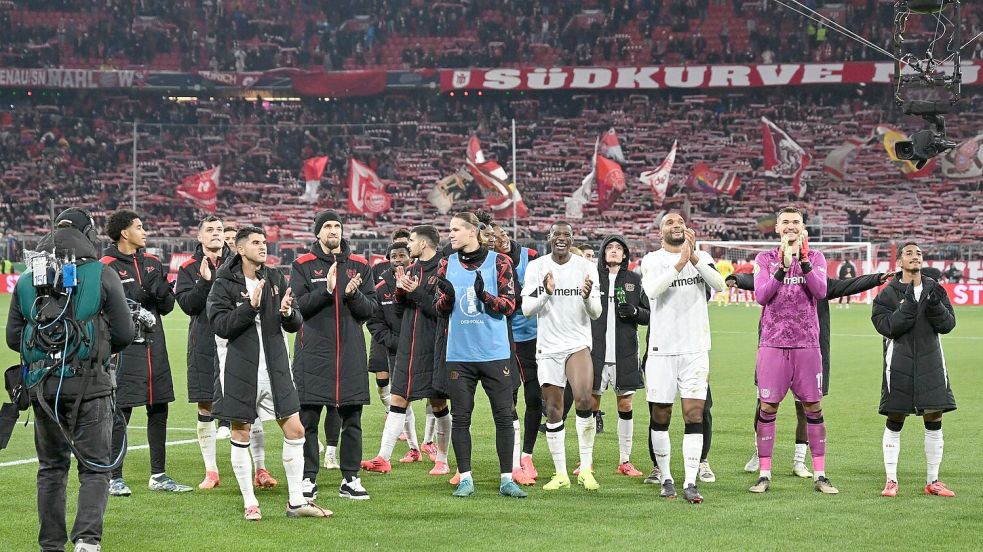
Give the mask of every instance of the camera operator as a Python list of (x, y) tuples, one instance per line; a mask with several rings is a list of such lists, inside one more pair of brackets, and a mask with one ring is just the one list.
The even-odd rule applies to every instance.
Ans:
[[(38, 540), (42, 550), (63, 550), (68, 539), (66, 527), (66, 489), (73, 445), (77, 455), (88, 461), (78, 464), (79, 490), (76, 517), (71, 536), (76, 551), (96, 551), (101, 541), (109, 480), (108, 467), (115, 456), (111, 456), (113, 379), (109, 370), (110, 355), (121, 351), (133, 340), (134, 328), (121, 283), (115, 271), (98, 263), (98, 235), (88, 214), (79, 209), (68, 209), (56, 217), (56, 229), (41, 240), (37, 249), (48, 251), (54, 249), (58, 258), (74, 257), (77, 265), (77, 284), (67, 300), (73, 308), (64, 310), (64, 318), (79, 322), (90, 316), (94, 326), (77, 326), (96, 340), (87, 354), (80, 352), (63, 360), (73, 373), (58, 377), (47, 377), (32, 398), (36, 449), (39, 465), (37, 479), (40, 530)], [(22, 349), (22, 334), (28, 329), (34, 334), (40, 333), (42, 326), (36, 315), (39, 310), (35, 305), (44, 303), (33, 284), (33, 274), (27, 271), (18, 281), (8, 315), (6, 337), (8, 348), (19, 351), (23, 360), (38, 355), (27, 343)], [(59, 424), (40, 403), (38, 393), (49, 406), (57, 400), (55, 411), (60, 421), (67, 426), (71, 444)], [(65, 306), (65, 298), (59, 293), (60, 305), (51, 299), (56, 312)]]
[[(146, 232), (137, 213), (127, 210), (119, 210), (110, 215), (106, 224), (106, 233), (116, 244), (109, 247), (100, 261), (117, 272), (137, 323), (135, 341), (122, 352), (117, 378), (118, 382), (117, 400), (121, 413), (115, 420), (113, 434), (114, 457), (122, 448), (124, 437), (134, 407), (147, 406), (147, 435), (150, 452), (151, 472), (148, 488), (155, 491), (186, 492), (192, 490), (190, 486), (177, 483), (165, 473), (165, 447), (168, 404), (175, 400), (161, 316), (171, 312), (175, 304), (175, 299), (160, 260), (156, 257), (145, 252)], [(122, 477), (123, 467), (121, 463), (113, 472), (110, 487), (110, 496), (129, 496), (131, 492)]]

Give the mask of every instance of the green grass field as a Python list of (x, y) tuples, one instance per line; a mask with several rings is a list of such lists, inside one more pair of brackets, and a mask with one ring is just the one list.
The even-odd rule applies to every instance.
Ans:
[[(107, 550), (232, 550), (237, 546), (254, 550), (379, 550), (488, 548), (525, 550), (758, 549), (895, 549), (977, 550), (983, 526), (983, 500), (976, 454), (983, 446), (978, 427), (983, 413), (983, 371), (979, 370), (983, 339), (983, 308), (959, 308), (956, 330), (944, 339), (948, 366), (959, 409), (945, 418), (946, 449), (941, 474), (958, 497), (947, 499), (924, 496), (923, 428), (920, 420), (911, 419), (904, 430), (899, 474), (901, 493), (895, 500), (879, 497), (884, 478), (881, 451), (883, 418), (877, 414), (881, 377), (881, 343), (869, 322), (869, 306), (855, 305), (849, 309), (832, 311), (832, 390), (824, 408), (828, 429), (827, 473), (841, 492), (837, 497), (814, 493), (811, 482), (790, 476), (794, 422), (790, 403), (779, 414), (773, 486), (767, 495), (752, 495), (746, 490), (757, 476), (741, 471), (752, 448), (751, 417), (754, 399), (752, 382), (758, 308), (712, 307), (713, 349), (711, 353), (715, 431), (710, 461), (718, 482), (700, 485), (705, 501), (701, 506), (658, 498), (658, 488), (614, 474), (618, 458), (614, 399), (608, 394), (603, 402), (608, 430), (596, 439), (595, 462), (602, 491), (593, 495), (576, 488), (549, 495), (533, 487), (527, 500), (504, 499), (497, 494), (498, 468), (488, 401), (480, 395), (473, 430), (477, 495), (470, 499), (455, 499), (445, 478), (428, 477), (429, 462), (399, 465), (388, 475), (364, 474), (363, 481), (373, 498), (360, 503), (336, 498), (339, 471), (320, 472), (321, 504), (336, 513), (331, 520), (290, 520), (282, 515), (287, 495), (279, 455), (278, 427), (267, 423), (268, 467), (282, 485), (274, 491), (257, 493), (265, 516), (258, 525), (242, 520), (242, 501), (229, 463), (229, 441), (218, 442), (221, 488), (173, 496), (148, 492), (149, 456), (146, 449), (129, 452), (125, 475), (134, 496), (109, 500), (103, 545)], [(8, 465), (34, 456), (32, 427), (19, 424), (0, 460), (0, 513), (0, 550), (36, 550), (35, 463)], [(195, 407), (185, 401), (185, 333), (188, 319), (177, 310), (165, 322), (178, 401), (171, 405), (168, 441), (194, 440)], [(196, 486), (204, 472), (196, 442), (167, 447), (167, 472), (179, 481)], [(382, 409), (377, 400), (364, 413), (364, 458), (376, 455), (382, 428)], [(647, 415), (642, 402), (636, 404), (633, 461), (645, 472), (650, 468), (646, 446)], [(673, 423), (673, 473), (682, 482), (681, 418)], [(535, 458), (544, 483), (552, 464), (543, 438), (539, 438)], [(572, 469), (577, 457), (576, 435), (567, 432), (568, 458)], [(78, 483), (72, 475), (69, 485), (69, 520), (73, 515)], [(130, 445), (146, 444), (145, 430), (131, 427)], [(17, 361), (12, 351), (0, 354), (4, 367)], [(137, 409), (131, 424), (142, 428), (147, 420)], [(423, 404), (416, 415), (422, 437)], [(10, 296), (2, 296), (0, 306), (6, 312)], [(396, 459), (406, 451), (403, 443), (396, 446)]]

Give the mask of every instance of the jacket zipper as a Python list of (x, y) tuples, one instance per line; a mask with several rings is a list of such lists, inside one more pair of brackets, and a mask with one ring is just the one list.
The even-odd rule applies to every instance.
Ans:
[[(335, 313), (336, 347), (336, 392), (335, 396), (336, 402), (336, 407), (340, 407), (340, 305), (341, 298), (337, 293), (340, 288), (340, 280), (339, 275), (336, 271), (335, 302)], [(334, 263), (337, 263), (337, 255), (334, 255)]]
[[(152, 406), (154, 402), (153, 395), (153, 371), (151, 350), (152, 342), (148, 342), (146, 345), (148, 365), (148, 386), (149, 402)], [(135, 253), (132, 257), (137, 277), (138, 285), (142, 286), (142, 279), (139, 267)]]
[[(419, 312), (419, 306), (417, 305), (414, 310), (414, 316), (413, 325), (411, 333), (411, 345), (409, 362), (408, 367), (408, 376), (406, 394), (408, 399), (411, 393), (412, 383), (412, 371), (414, 360), (415, 341), (416, 339), (417, 324)], [(420, 279), (421, 285), (424, 284), (423, 271), (422, 265), (420, 268)]]

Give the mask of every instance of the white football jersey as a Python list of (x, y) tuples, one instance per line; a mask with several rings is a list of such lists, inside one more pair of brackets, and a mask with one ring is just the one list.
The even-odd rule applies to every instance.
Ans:
[[(659, 296), (649, 296), (650, 308), (650, 318), (648, 344), (648, 355), (673, 355), (704, 352), (711, 350), (711, 341), (707, 302), (707, 283), (692, 262), (688, 264), (675, 276), (668, 289)], [(661, 250), (645, 254), (641, 264), (643, 282), (656, 279), (669, 271), (676, 275), (675, 265), (679, 260), (679, 254)], [(699, 251), (699, 257), (712, 265), (713, 260), (707, 252)]]
[(588, 274), (593, 284), (590, 296), (592, 301), (600, 301), (599, 279), (597, 266), (584, 258), (573, 254), (565, 264), (560, 265), (554, 262), (550, 254), (533, 260), (528, 265), (525, 272), (522, 296), (546, 295), (543, 280), (548, 271), (553, 273), (555, 288), (546, 308), (538, 313), (537, 357), (567, 354), (592, 346), (591, 320), (587, 312), (585, 302), (580, 292), (585, 278)]

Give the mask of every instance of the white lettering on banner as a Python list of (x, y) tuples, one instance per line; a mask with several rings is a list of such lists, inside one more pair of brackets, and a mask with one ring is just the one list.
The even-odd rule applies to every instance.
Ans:
[(734, 86), (747, 87), (751, 85), (749, 77), (751, 70), (749, 67), (740, 65), (736, 66), (731, 66), (711, 66), (711, 74), (708, 86), (713, 87), (730, 87)]
[(781, 64), (779, 65), (759, 65), (756, 69), (762, 82), (765, 86), (788, 85), (798, 73), (802, 66), (799, 64)]
[(573, 76), (568, 85), (572, 88), (604, 88), (610, 85), (612, 77), (611, 70), (603, 68), (575, 68), (573, 71)]
[[(665, 83), (667, 87), (686, 88), (696, 88), (704, 86), (707, 68), (706, 66), (685, 66), (681, 67), (670, 67), (665, 69)], [(687, 78), (683, 78), (684, 73)]]
[(617, 69), (618, 78), (614, 88), (625, 89), (653, 89), (660, 88), (659, 83), (653, 79), (655, 74), (659, 72), (660, 67), (644, 67), (640, 68), (624, 67)]
[(517, 69), (494, 69), (485, 73), (484, 78), (484, 86), (491, 89), (499, 89), (504, 90), (509, 89), (520, 88), (522, 84), (521, 77), (521, 71)]
[(93, 89), (103, 87), (132, 86), (134, 71), (96, 71), (81, 69), (0, 69), (0, 86), (33, 87), (63, 88), (74, 89)]
[(117, 71), (116, 73), (118, 77), (118, 83), (119, 87), (124, 88), (128, 88), (133, 87), (135, 76), (135, 71), (123, 70), (125, 71)]
[(893, 82), (894, 76), (894, 64), (889, 62), (880, 62), (874, 64), (875, 71), (871, 82), (880, 83), (888, 83)]
[(567, 73), (565, 70), (557, 68), (545, 69), (534, 69), (527, 77), (528, 85), (531, 89), (539, 90), (565, 88)]
[(949, 293), (950, 299), (953, 305), (983, 305), (983, 284), (946, 284), (943, 286)]
[(838, 64), (813, 64), (805, 65), (805, 69), (802, 78), (802, 84), (826, 83), (840, 83), (844, 80), (842, 73), (844, 65), (840, 63)]

